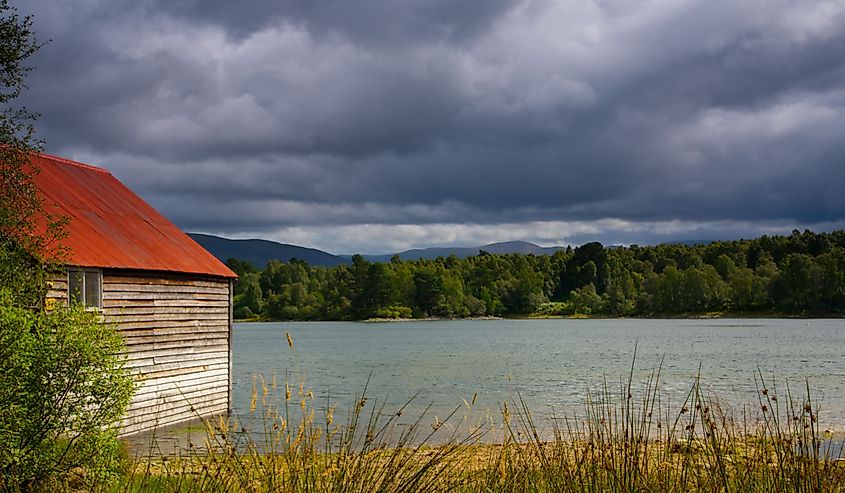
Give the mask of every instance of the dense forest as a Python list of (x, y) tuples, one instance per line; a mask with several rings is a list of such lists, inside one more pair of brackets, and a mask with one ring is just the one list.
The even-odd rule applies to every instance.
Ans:
[(819, 233), (794, 231), (792, 235), (694, 245), (668, 244), (653, 246), (607, 247), (595, 242), (545, 256), (514, 254), (496, 255), (485, 252), (463, 259), (452, 257), (429, 260), (402, 261), (395, 257), (387, 263), (373, 263), (355, 255), (352, 265), (313, 267), (295, 258), (288, 262), (270, 261), (262, 271), (247, 262), (231, 259), (226, 263), (241, 276), (235, 290), (235, 317), (280, 320), (357, 320), (376, 318), (471, 317), (521, 315), (667, 316), (719, 312), (738, 312), (787, 315), (845, 315), (845, 231)]

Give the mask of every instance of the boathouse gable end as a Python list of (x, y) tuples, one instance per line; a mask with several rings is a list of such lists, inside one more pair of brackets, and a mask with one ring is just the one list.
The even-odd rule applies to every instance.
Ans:
[(52, 278), (47, 297), (47, 307), (65, 306), (71, 299), (101, 313), (103, 320), (121, 333), (126, 347), (127, 365), (139, 383), (122, 424), (121, 435), (128, 435), (203, 417), (225, 413), (231, 409), (231, 348), (233, 272), (105, 170), (39, 153), (31, 160), (40, 170), (35, 180), (46, 206), (69, 218), (61, 261), (68, 268)]

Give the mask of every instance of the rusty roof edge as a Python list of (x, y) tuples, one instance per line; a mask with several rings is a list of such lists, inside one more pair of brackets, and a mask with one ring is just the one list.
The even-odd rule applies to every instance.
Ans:
[(108, 169), (91, 165), (77, 161), (58, 156), (57, 156), (42, 152), (37, 152), (33, 154), (39, 157), (64, 163), (70, 165), (93, 171), (104, 173), (109, 175), (113, 175)]
[(90, 264), (90, 265), (70, 262), (59, 266), (62, 268), (70, 268), (77, 267), (89, 269), (100, 269), (104, 271), (118, 271), (169, 274), (179, 276), (200, 276), (217, 279), (239, 279), (239, 276), (232, 271), (232, 275), (215, 274), (197, 271), (195, 272), (183, 270), (153, 269), (148, 269), (139, 267), (111, 265), (107, 266)]

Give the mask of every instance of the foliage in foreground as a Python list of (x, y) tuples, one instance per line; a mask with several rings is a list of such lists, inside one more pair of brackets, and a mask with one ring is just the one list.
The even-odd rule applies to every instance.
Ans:
[(355, 255), (351, 264), (328, 268), (308, 266), (305, 262), (293, 259), (286, 263), (271, 261), (260, 271), (248, 263), (231, 259), (226, 263), (241, 276), (235, 296), (235, 317), (283, 320), (354, 320), (371, 318), (472, 317), (516, 314), (630, 316), (643, 316), (734, 311), (769, 314), (845, 314), (845, 231), (818, 233), (794, 231), (792, 235), (696, 245), (667, 244), (650, 247), (607, 248), (594, 242), (546, 256), (483, 253), (464, 259), (454, 257), (425, 260), (402, 261), (397, 258), (387, 263), (373, 263)]
[[(179, 492), (361, 492), (366, 491), (401, 492), (461, 491), (508, 492), (518, 491), (557, 492), (651, 491), (834, 492), (845, 491), (845, 466), (831, 455), (831, 440), (819, 431), (817, 411), (807, 393), (795, 399), (789, 388), (779, 389), (759, 375), (757, 411), (734, 414), (722, 407), (717, 398), (704, 391), (696, 378), (682, 407), (673, 411), (661, 405), (657, 372), (645, 385), (641, 395), (635, 397), (630, 378), (613, 392), (607, 384), (599, 395), (588, 395), (585, 416), (556, 419), (552, 430), (539, 430), (521, 398), (502, 406), (499, 424), (451, 427), (456, 415), (443, 421), (418, 418), (409, 425), (398, 424), (404, 409), (389, 413), (368, 403), (362, 393), (344, 426), (335, 425), (332, 407), (316, 418), (315, 407), (307, 392), (294, 393), (286, 383), (282, 392), (280, 409), (270, 404), (261, 412), (265, 428), (260, 434), (236, 433), (237, 423), (208, 422), (207, 452), (192, 451), (178, 458), (139, 460), (117, 491), (128, 492), (166, 491)], [(268, 402), (268, 386), (262, 381), (263, 392), (257, 391), (254, 401)]]
[(35, 311), (15, 306), (13, 297), (5, 290), (0, 291), (0, 424), (0, 491), (54, 490), (73, 477), (71, 472), (84, 470), (86, 477), (76, 479), (83, 482), (102, 483), (115, 474), (119, 450), (116, 438), (116, 427), (128, 404), (133, 388), (133, 382), (121, 356), (122, 342), (118, 332), (99, 322), (94, 314), (77, 307), (51, 312)]
[(35, 140), (33, 122), (37, 115), (15, 104), (17, 99), (26, 87), (24, 78), (31, 69), (26, 62), (41, 47), (32, 29), (32, 16), (20, 17), (15, 8), (9, 5), (7, 0), (0, 0), (0, 285), (9, 291), (18, 305), (32, 307), (40, 305), (46, 288), (44, 264), (37, 259), (47, 252), (58, 253), (56, 242), (63, 234), (61, 218), (47, 213), (32, 181), (38, 170), (29, 165), (29, 154), (40, 146)]
[(66, 219), (53, 212), (52, 204), (45, 204), (37, 192), (33, 179), (39, 171), (30, 163), (30, 155), (39, 148), (33, 124), (37, 115), (18, 104), (17, 99), (26, 88), (25, 77), (33, 69), (26, 63), (42, 45), (35, 39), (32, 16), (21, 16), (7, 0), (0, 0), (0, 491), (53, 491), (62, 487), (73, 477), (73, 471), (86, 473), (74, 481), (81, 487), (108, 483), (109, 476), (114, 476), (118, 449), (114, 427), (125, 411), (133, 385), (120, 357), (122, 345), (119, 335), (111, 328), (100, 324), (95, 315), (78, 308), (44, 313), (42, 304), (48, 287), (48, 280), (64, 257), (60, 242), (65, 234)]

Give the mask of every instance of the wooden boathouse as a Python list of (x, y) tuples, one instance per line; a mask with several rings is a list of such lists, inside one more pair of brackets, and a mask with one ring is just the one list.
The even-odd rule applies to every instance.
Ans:
[(226, 413), (231, 407), (231, 348), (233, 280), (238, 276), (104, 169), (44, 154), (36, 154), (30, 160), (40, 171), (34, 180), (48, 211), (68, 217), (67, 236), (61, 243), (66, 250), (63, 260), (68, 271), (59, 273), (51, 283), (46, 302), (47, 308), (67, 305), (69, 298), (100, 312), (103, 320), (121, 333), (125, 344), (129, 367), (139, 383), (123, 422), (121, 435), (128, 435), (197, 418)]

